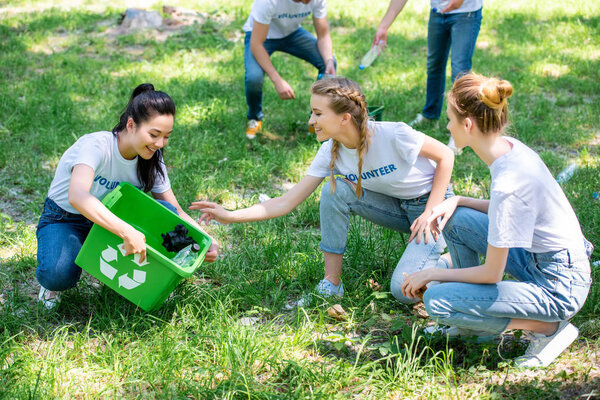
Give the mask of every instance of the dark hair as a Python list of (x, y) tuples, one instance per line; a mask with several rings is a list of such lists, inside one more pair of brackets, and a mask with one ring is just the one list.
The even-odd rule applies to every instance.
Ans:
[[(115, 136), (126, 128), (127, 121), (131, 117), (137, 126), (138, 125), (157, 115), (171, 115), (175, 116), (175, 105), (170, 96), (161, 91), (155, 91), (154, 86), (149, 83), (144, 83), (136, 87), (133, 91), (130, 100), (121, 116), (118, 124), (114, 127), (112, 131)], [(137, 168), (137, 174), (144, 191), (150, 191), (154, 186), (157, 174), (164, 178), (164, 173), (160, 166), (163, 162), (162, 149), (158, 149), (152, 157), (148, 160), (138, 157)]]
[(513, 89), (511, 84), (507, 81), (472, 73), (469, 73), (462, 76), (455, 81), (451, 90), (447, 96), (448, 103), (456, 112), (462, 118), (471, 117), (483, 134), (497, 132), (504, 128), (508, 123), (508, 98), (512, 95)]

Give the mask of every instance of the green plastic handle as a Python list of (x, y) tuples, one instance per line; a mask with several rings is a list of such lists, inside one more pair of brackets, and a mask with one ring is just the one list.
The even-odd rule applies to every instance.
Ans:
[(102, 202), (106, 207), (110, 209), (122, 196), (123, 195), (121, 191), (122, 184), (116, 188), (108, 194), (106, 195), (102, 201)]

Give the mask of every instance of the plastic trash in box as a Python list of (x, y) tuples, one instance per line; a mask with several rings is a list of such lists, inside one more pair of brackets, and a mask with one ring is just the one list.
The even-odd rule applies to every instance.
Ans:
[[(146, 237), (147, 257), (143, 263), (139, 262), (139, 254), (126, 256), (122, 239), (98, 225), (94, 224), (75, 262), (79, 266), (124, 297), (146, 311), (150, 311), (163, 303), (176, 286), (182, 279), (191, 275), (201, 264), (212, 242), (209, 236), (163, 206), (131, 184), (123, 182), (103, 199), (103, 203), (111, 212), (143, 233)], [(187, 227), (188, 233), (201, 248), (195, 261), (190, 265), (182, 267), (171, 260), (177, 253), (168, 251), (163, 247), (161, 234), (173, 230), (179, 223)]]

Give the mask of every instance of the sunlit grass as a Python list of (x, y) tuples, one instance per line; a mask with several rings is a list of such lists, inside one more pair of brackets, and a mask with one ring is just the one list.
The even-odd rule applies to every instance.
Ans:
[[(119, 37), (113, 32), (124, 8), (139, 6), (161, 11), (162, 2), (16, 0), (0, 5), (0, 217), (0, 398), (376, 398), (555, 398), (585, 395), (598, 385), (598, 284), (593, 285), (587, 303), (574, 320), (583, 337), (551, 368), (525, 374), (513, 371), (498, 354), (497, 345), (427, 340), (418, 332), (427, 321), (415, 316), (411, 307), (398, 304), (388, 291), (392, 271), (405, 245), (405, 237), (355, 218), (351, 223), (343, 277), (346, 295), (340, 302), (349, 317), (341, 322), (327, 316), (327, 304), (304, 311), (284, 311), (284, 305), (314, 287), (323, 270), (319, 228), (319, 190), (289, 215), (276, 220), (233, 226), (210, 225), (206, 228), (220, 241), (223, 255), (218, 262), (204, 265), (159, 309), (147, 314), (85, 274), (80, 286), (68, 292), (56, 313), (44, 313), (37, 305), (35, 224), (59, 157), (81, 134), (112, 129), (134, 86), (148, 81), (173, 96), (178, 109), (175, 128), (165, 154), (175, 194), (184, 205), (197, 198), (209, 198), (232, 208), (255, 205), (259, 195), (278, 196), (303, 176), (319, 145), (305, 129), (309, 114), (309, 89), (317, 74), (308, 64), (278, 52), (272, 61), (296, 91), (296, 101), (281, 102), (268, 79), (265, 85), (265, 129), (270, 133), (249, 143), (244, 136), (245, 114), (242, 25), (250, 9), (251, 0), (221, 2), (181, 0), (170, 4), (211, 14), (208, 26), (188, 26), (173, 34), (145, 32)], [(600, 191), (598, 144), (600, 121), (600, 4), (575, 0), (560, 2), (490, 0), (484, 3), (483, 22), (474, 59), (474, 70), (510, 80), (514, 87), (510, 133), (538, 151), (554, 175), (574, 160), (581, 167), (564, 189), (579, 216), (585, 236), (600, 247), (600, 209), (591, 192)], [(385, 105), (384, 120), (409, 121), (423, 108), (428, 2), (410, 1), (389, 32), (388, 49), (369, 70), (359, 71), (357, 65), (368, 46), (388, 2), (328, 1), (328, 16), (340, 73), (360, 82), (370, 105)], [(455, 193), (487, 198), (490, 182), (488, 168), (469, 149), (456, 159), (453, 181)], [(512, 343), (499, 350), (505, 360), (522, 353), (524, 346)], [(444, 142), (448, 139), (443, 115), (439, 127), (425, 132)], [(375, 292), (373, 281), (384, 289)]]

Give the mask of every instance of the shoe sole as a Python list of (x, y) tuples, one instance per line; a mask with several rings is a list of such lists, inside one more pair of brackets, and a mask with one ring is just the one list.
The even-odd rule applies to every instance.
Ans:
[(528, 361), (532, 359), (530, 358), (523, 359), (523, 361), (520, 365), (516, 358), (515, 361), (515, 366), (522, 368), (544, 368), (548, 366), (554, 362), (577, 338), (579, 334), (579, 330), (573, 325), (569, 323), (565, 328), (563, 328), (562, 336), (565, 336), (566, 340), (565, 344), (562, 346), (556, 346), (555, 339), (551, 341), (546, 345), (545, 349), (550, 348), (550, 354), (549, 356), (550, 360), (546, 362), (537, 357), (538, 360), (542, 361), (542, 365), (531, 365), (533, 366), (523, 365)]

